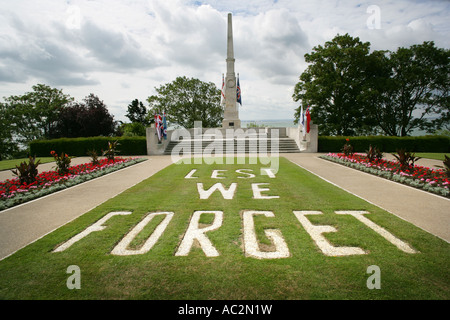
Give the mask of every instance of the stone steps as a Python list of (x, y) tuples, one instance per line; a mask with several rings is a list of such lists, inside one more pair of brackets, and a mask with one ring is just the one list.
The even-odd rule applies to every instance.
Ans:
[(270, 154), (274, 145), (275, 141), (278, 141), (278, 150), (274, 149), (273, 152), (278, 151), (278, 153), (299, 153), (300, 151), (294, 139), (287, 138), (240, 138), (235, 139), (222, 139), (218, 140), (208, 139), (172, 141), (168, 144), (164, 154), (169, 156), (177, 145), (179, 149), (179, 155), (183, 155), (184, 151), (193, 155), (206, 153), (217, 154), (231, 154), (242, 153), (251, 154), (260, 152)]

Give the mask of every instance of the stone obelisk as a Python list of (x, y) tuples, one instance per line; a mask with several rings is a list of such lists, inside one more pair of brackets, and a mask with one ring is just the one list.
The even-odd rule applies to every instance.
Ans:
[(222, 127), (227, 129), (230, 128), (241, 128), (241, 122), (239, 118), (239, 112), (237, 104), (237, 88), (235, 70), (235, 63), (233, 41), (232, 16), (231, 12), (228, 14), (227, 57), (226, 61), (227, 65), (227, 70), (225, 82), (225, 101), (224, 118), (222, 123)]

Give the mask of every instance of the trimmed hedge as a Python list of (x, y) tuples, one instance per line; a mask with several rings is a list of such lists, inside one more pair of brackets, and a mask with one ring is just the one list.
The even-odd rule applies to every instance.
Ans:
[(30, 154), (34, 156), (35, 155), (39, 157), (46, 157), (50, 156), (50, 152), (54, 151), (59, 154), (63, 152), (71, 156), (87, 156), (87, 152), (91, 150), (97, 151), (98, 155), (102, 155), (102, 150), (106, 150), (108, 147), (108, 141), (119, 141), (118, 150), (118, 154), (130, 156), (137, 155), (147, 155), (146, 137), (89, 137), (87, 138), (65, 138), (49, 140), (36, 140), (30, 143)]
[(362, 153), (367, 151), (370, 145), (377, 147), (383, 152), (395, 152), (399, 149), (404, 149), (411, 152), (422, 152), (445, 153), (450, 152), (450, 137), (444, 136), (425, 136), (405, 137), (383, 136), (361, 136), (351, 137), (339, 136), (335, 137), (327, 136), (319, 136), (318, 141), (318, 152), (340, 152), (348, 137), (350, 144), (354, 147), (354, 151)]

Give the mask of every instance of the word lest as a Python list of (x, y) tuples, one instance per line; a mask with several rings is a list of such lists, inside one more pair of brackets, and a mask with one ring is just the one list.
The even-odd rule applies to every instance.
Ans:
[[(113, 249), (110, 254), (122, 256), (145, 254), (155, 245), (164, 232), (174, 216), (174, 212), (153, 212), (144, 217)], [(207, 257), (216, 257), (220, 254), (205, 233), (219, 229), (223, 223), (223, 211), (194, 211), (185, 234), (174, 256), (187, 256), (196, 242), (201, 248)], [(267, 238), (271, 240), (274, 250), (269, 252), (260, 250), (254, 224), (254, 217), (260, 215), (270, 218), (275, 218), (274, 212), (269, 211), (244, 210), (243, 215), (243, 239), (245, 256), (260, 259), (274, 259), (290, 257), (289, 249), (279, 229), (265, 229), (264, 232)], [(334, 246), (323, 236), (324, 233), (337, 232), (334, 227), (326, 225), (314, 225), (307, 219), (307, 215), (318, 215), (323, 213), (319, 211), (292, 211), (297, 219), (324, 255), (329, 256), (346, 256), (367, 254), (364, 250), (358, 247)], [(341, 215), (351, 215), (402, 251), (411, 254), (418, 253), (406, 243), (396, 237), (364, 216), (370, 212), (364, 211), (336, 211), (335, 213)], [(98, 232), (105, 229), (104, 223), (114, 216), (121, 215), (131, 215), (131, 212), (111, 212), (83, 231), (56, 248), (53, 252), (60, 252), (64, 251), (93, 232)], [(129, 245), (133, 240), (153, 218), (158, 215), (165, 216), (145, 242), (139, 250), (128, 249)], [(202, 214), (214, 214), (214, 220), (210, 225), (201, 227), (199, 221)]]

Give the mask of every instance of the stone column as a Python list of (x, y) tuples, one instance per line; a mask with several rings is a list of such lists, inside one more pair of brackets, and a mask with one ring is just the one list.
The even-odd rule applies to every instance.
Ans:
[(226, 60), (227, 66), (227, 70), (225, 82), (225, 106), (224, 113), (223, 128), (241, 128), (241, 122), (239, 118), (239, 113), (237, 105), (237, 101), (236, 97), (237, 91), (237, 87), (235, 71), (235, 62), (234, 53), (233, 38), (232, 19), (232, 15), (230, 12), (228, 15), (227, 58)]

